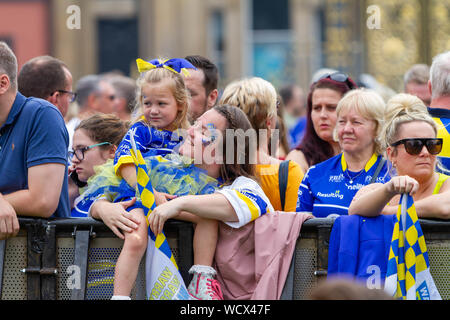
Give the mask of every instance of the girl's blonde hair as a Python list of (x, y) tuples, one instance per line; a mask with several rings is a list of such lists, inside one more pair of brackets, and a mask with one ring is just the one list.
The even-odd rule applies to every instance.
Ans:
[(436, 135), (438, 130), (437, 125), (429, 114), (426, 105), (417, 97), (403, 92), (392, 97), (387, 103), (385, 114), (385, 123), (380, 135), (380, 140), (383, 144), (383, 148), (385, 149), (397, 140), (400, 126), (405, 123), (416, 121), (423, 121), (431, 125)]
[(135, 118), (134, 116), (135, 122), (140, 120), (143, 114), (142, 109), (143, 100), (142, 89), (147, 84), (157, 83), (165, 79), (170, 79), (171, 81), (170, 89), (179, 107), (178, 113), (173, 125), (175, 129), (181, 128), (186, 129), (189, 127), (188, 114), (190, 94), (185, 85), (182, 75), (163, 68), (156, 68), (145, 72), (140, 75), (136, 82), (137, 86), (136, 99), (136, 104), (134, 112)]
[(235, 106), (243, 110), (255, 130), (263, 129), (267, 129), (266, 120), (270, 117), (277, 117), (277, 93), (275, 88), (270, 82), (258, 77), (252, 77), (232, 82), (225, 88), (220, 101), (220, 104), (227, 104)]
[[(353, 109), (366, 119), (374, 121), (376, 125), (374, 141), (375, 145), (374, 151), (378, 154), (382, 154), (383, 150), (382, 144), (379, 138), (380, 133), (382, 129), (384, 121), (384, 114), (386, 105), (382, 97), (378, 93), (373, 90), (361, 88), (362, 89), (355, 89), (347, 92), (339, 102), (337, 106), (336, 113), (338, 118), (340, 113)], [(333, 134), (334, 140), (338, 141), (337, 127), (335, 127)]]

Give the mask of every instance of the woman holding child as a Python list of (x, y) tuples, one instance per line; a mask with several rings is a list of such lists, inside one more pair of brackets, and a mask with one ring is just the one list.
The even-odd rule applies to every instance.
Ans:
[[(174, 196), (165, 195), (159, 198), (156, 209), (150, 215), (149, 222), (155, 234), (161, 233), (163, 224), (154, 224), (153, 218), (159, 217), (158, 212), (171, 213), (171, 209), (176, 208), (176, 218), (191, 221), (196, 224), (194, 239), (194, 266), (192, 270), (194, 277), (187, 291), (196, 299), (220, 299), (220, 291), (214, 278), (215, 270), (211, 267), (214, 256), (218, 219), (234, 227), (239, 227), (274, 209), (254, 177), (254, 166), (250, 160), (256, 151), (251, 149), (248, 137), (239, 133), (251, 129), (251, 125), (243, 112), (234, 106), (219, 105), (203, 114), (194, 125), (189, 128), (178, 151), (164, 156), (154, 154), (146, 158), (151, 181), (156, 194), (160, 191), (174, 195), (190, 195), (173, 199)], [(134, 258), (119, 259), (116, 269), (114, 295), (127, 298), (134, 283), (139, 262), (145, 250), (146, 227), (146, 221), (141, 221), (142, 213), (139, 203), (131, 206), (133, 199), (128, 191), (133, 189), (133, 175), (131, 171), (116, 165), (117, 180), (111, 186), (120, 188), (113, 199), (100, 199), (93, 204), (88, 213), (95, 218), (100, 218), (106, 221), (113, 221), (117, 229), (122, 227), (116, 222), (124, 217), (129, 220), (125, 225), (134, 229), (124, 233), (125, 241), (121, 256), (127, 252), (133, 254)], [(175, 120), (181, 109), (175, 100), (176, 92), (170, 81), (156, 80), (151, 83), (156, 92), (143, 92), (140, 105), (144, 108), (143, 114), (150, 126), (159, 130), (172, 131), (177, 128), (161, 122), (161, 111), (168, 112)], [(91, 189), (86, 196), (102, 187), (102, 178), (114, 167), (108, 161), (89, 182)], [(159, 65), (143, 73), (143, 77), (159, 68), (163, 68), (179, 76), (179, 71), (164, 67), (166, 62), (159, 60)], [(192, 182), (192, 178), (200, 175), (211, 183), (212, 188), (202, 189), (198, 185), (202, 180)], [(172, 188), (160, 178), (170, 175), (177, 178), (172, 182), (190, 182), (177, 184)], [(228, 128), (233, 133), (225, 143), (225, 132)], [(117, 164), (127, 165), (126, 157), (123, 162), (116, 157)], [(126, 148), (120, 148), (116, 155), (126, 153)], [(224, 161), (225, 155), (232, 156), (232, 161)], [(130, 208), (134, 219), (128, 219)], [(110, 202), (124, 200), (126, 204)], [(173, 200), (166, 203), (166, 197)], [(145, 108), (160, 110), (146, 110)]]

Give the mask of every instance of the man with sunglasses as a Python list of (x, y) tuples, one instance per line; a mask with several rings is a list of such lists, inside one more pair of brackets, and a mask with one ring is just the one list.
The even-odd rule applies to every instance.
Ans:
[(428, 82), (428, 86), (431, 96), (431, 102), (428, 111), (438, 126), (438, 132), (437, 137), (443, 139), (443, 149), (439, 154), (438, 158), (445, 169), (450, 170), (450, 79), (450, 50), (434, 57), (430, 70), (430, 79)]
[(67, 115), (70, 102), (74, 102), (76, 95), (72, 91), (72, 75), (65, 63), (60, 60), (50, 56), (39, 56), (32, 59), (25, 63), (21, 69), (18, 76), (18, 90), (26, 97), (34, 97), (46, 100), (55, 105), (64, 117)]
[(56, 107), (44, 100), (35, 98), (25, 98), (17, 89), (17, 60), (13, 52), (6, 43), (0, 41), (0, 240), (15, 236), (19, 230), (18, 215), (47, 218), (51, 216), (69, 217), (70, 212), (69, 207), (67, 173), (67, 155), (68, 136), (63, 117)]

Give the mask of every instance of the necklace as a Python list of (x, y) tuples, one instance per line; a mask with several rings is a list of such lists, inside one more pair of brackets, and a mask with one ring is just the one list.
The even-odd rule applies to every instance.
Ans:
[(363, 169), (355, 176), (353, 178), (351, 177), (350, 176), (348, 172), (349, 171), (348, 168), (345, 172), (347, 176), (349, 179), (350, 184), (352, 184), (355, 179), (364, 172), (364, 169)]

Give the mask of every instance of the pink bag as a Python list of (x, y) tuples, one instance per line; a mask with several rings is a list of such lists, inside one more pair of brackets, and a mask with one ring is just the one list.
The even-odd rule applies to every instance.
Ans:
[(219, 236), (215, 256), (215, 268), (217, 272), (217, 279), (221, 284), (223, 296), (227, 300), (247, 300), (251, 299), (264, 300), (275, 300), (280, 298), (288, 272), (297, 239), (303, 222), (312, 217), (310, 214), (290, 212), (276, 211), (272, 213), (268, 213), (239, 229), (232, 228), (223, 223), (219, 223)]

